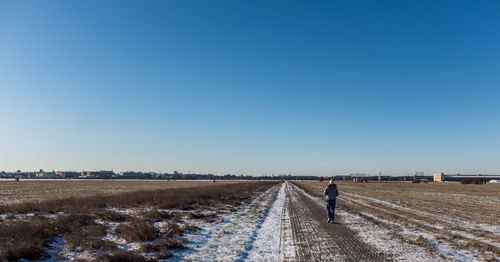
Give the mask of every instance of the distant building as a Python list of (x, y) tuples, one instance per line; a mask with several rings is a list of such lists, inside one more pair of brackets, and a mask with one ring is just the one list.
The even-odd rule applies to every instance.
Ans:
[(55, 176), (55, 172), (42, 172), (44, 171), (40, 172), (35, 175), (37, 179), (38, 178), (51, 179), (57, 178)]
[(77, 178), (81, 175), (80, 174), (79, 172), (71, 171), (58, 171), (54, 173), (56, 174), (56, 176), (60, 178)]
[(106, 179), (110, 179), (114, 177), (115, 175), (116, 174), (112, 171), (104, 171), (100, 170), (102, 171), (82, 171), (81, 173), (81, 177), (88, 178), (95, 178)]
[(152, 179), (165, 178), (166, 176), (167, 175), (153, 172), (144, 172), (128, 171), (124, 171), (126, 172), (121, 172), (119, 177), (117, 178), (126, 179)]
[(436, 182), (443, 182), (445, 181), (445, 177), (444, 173), (435, 173), (433, 177), (434, 178), (433, 181)]
[(447, 175), (443, 173), (437, 173), (435, 174), (434, 175), (434, 182), (459, 182), (465, 179), (481, 179), (485, 182), (488, 182), (492, 180), (496, 180), (500, 179), (500, 175), (484, 175), (480, 174), (474, 175), (461, 174), (451, 175)]
[(120, 174), (120, 178), (127, 179), (138, 179), (142, 178), (143, 173), (141, 172), (129, 171), (125, 171), (127, 172), (121, 172)]

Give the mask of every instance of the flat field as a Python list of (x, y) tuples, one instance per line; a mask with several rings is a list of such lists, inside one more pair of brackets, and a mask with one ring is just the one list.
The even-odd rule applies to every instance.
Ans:
[(260, 181), (132, 181), (112, 181), (24, 181), (3, 183), (5, 204), (0, 204), (0, 261), (34, 260), (57, 261), (292, 261), (479, 261), (500, 261), (500, 184), (462, 185), (456, 183), (338, 183), (339, 195), (333, 224), (326, 221), (323, 191), (327, 184), (316, 181)]
[(225, 184), (233, 184), (237, 181), (218, 181), (215, 183), (212, 181), (190, 181), (174, 180), (170, 181), (162, 180), (22, 180), (18, 182), (11, 180), (0, 180), (0, 205), (15, 203), (51, 200), (72, 197), (80, 197), (98, 195), (105, 195), (135, 191), (193, 187), (218, 185)]
[[(476, 259), (496, 261), (496, 257), (500, 256), (500, 184), (464, 185), (457, 183), (337, 183), (340, 194), (337, 204), (338, 208), (351, 214), (355, 214), (383, 229), (388, 229), (392, 236), (413, 245), (421, 246), (444, 258), (462, 260)], [(316, 181), (294, 182), (313, 196), (322, 197), (323, 191), (327, 184)]]
[[(111, 181), (38, 181), (2, 182), (4, 189), (9, 191), (10, 198), (20, 195), (29, 195), (21, 201), (12, 201), (8, 204), (0, 205), (0, 261), (35, 260), (66, 261), (155, 261), (171, 258), (174, 252), (180, 252), (187, 248), (186, 234), (220, 223), (239, 210), (259, 210), (264, 213), (278, 191), (277, 182), (237, 181), (175, 181)], [(263, 216), (257, 216), (259, 222)], [(261, 207), (262, 202), (268, 203)]]

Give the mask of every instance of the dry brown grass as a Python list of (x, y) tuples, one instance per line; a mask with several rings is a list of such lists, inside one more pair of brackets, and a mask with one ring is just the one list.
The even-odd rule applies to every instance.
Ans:
[[(159, 211), (154, 208), (193, 209), (237, 205), (249, 200), (254, 196), (277, 183), (275, 182), (245, 183), (221, 184), (191, 188), (177, 188), (158, 190), (148, 190), (110, 195), (102, 195), (50, 200), (38, 203), (19, 203), (0, 207), (1, 212), (10, 212), (11, 215), (21, 213), (37, 211), (42, 213), (32, 216), (24, 216), (24, 220), (14, 221), (6, 218), (0, 225), (0, 260), (14, 261), (19, 259), (40, 260), (47, 257), (46, 247), (57, 237), (63, 236), (70, 250), (84, 250), (92, 252), (100, 250), (104, 253), (97, 257), (98, 261), (141, 261), (145, 259), (135, 253), (125, 252), (118, 252), (115, 244), (101, 239), (109, 230), (103, 225), (96, 223), (96, 219), (122, 223), (116, 227), (115, 232), (129, 242), (140, 242), (160, 239), (160, 244), (148, 248), (157, 252), (154, 256), (159, 259), (171, 255), (166, 248), (181, 248), (184, 244), (181, 237), (183, 233), (198, 228), (185, 224), (178, 225), (175, 218), (183, 213)], [(102, 208), (111, 206), (123, 208), (140, 207), (153, 208), (151, 212), (141, 213), (142, 217), (134, 217)], [(169, 221), (167, 228), (163, 233), (153, 226), (153, 221)], [(191, 212), (191, 220), (205, 216), (198, 212)], [(63, 212), (51, 220), (41, 214), (56, 214), (56, 212)]]
[(99, 251), (109, 251), (118, 250), (117, 246), (113, 243), (102, 239), (103, 235), (103, 228), (98, 226), (92, 226), (90, 227), (86, 227), (74, 233), (65, 235), (64, 237), (68, 246), (70, 250), (77, 251), (86, 251), (90, 252)]
[(170, 250), (180, 249), (184, 249), (185, 247), (183, 242), (175, 240), (169, 239), (165, 240), (159, 241), (153, 244), (149, 243), (143, 244), (141, 248), (141, 251), (145, 253), (156, 253), (155, 258), (156, 260), (165, 259), (169, 258), (173, 256)]
[(153, 209), (153, 210), (146, 212), (143, 215), (144, 218), (147, 219), (151, 220), (155, 222), (162, 221), (164, 220), (173, 218), (179, 215), (173, 212), (164, 211), (160, 211), (156, 209)]
[[(73, 197), (81, 197), (99, 195), (106, 195), (145, 190), (155, 190), (175, 188), (183, 188), (205, 186), (217, 186), (222, 184), (229, 185), (242, 182), (240, 181), (218, 181), (216, 184), (211, 181), (177, 181), (155, 180), (22, 180), (18, 182), (12, 181), (0, 181), (0, 205), (25, 202), (42, 202), (47, 200), (62, 199)], [(253, 180), (246, 183), (255, 183)]]
[(83, 212), (86, 210), (108, 207), (127, 208), (147, 205), (165, 209), (174, 208), (184, 210), (195, 208), (201, 205), (216, 205), (222, 202), (228, 205), (234, 205), (245, 199), (253, 193), (251, 191), (264, 185), (270, 185), (274, 182), (253, 182), (251, 183), (243, 182), (241, 183), (234, 183), (229, 186), (221, 183), (214, 185), (193, 187), (191, 188), (177, 188), (153, 190), (146, 190), (110, 195), (99, 195), (83, 197), (71, 197), (64, 199), (60, 199), (50, 200), (38, 203), (34, 202), (26, 202), (0, 206), (0, 213), (22, 213), (42, 211), (49, 213), (65, 212), (66, 213)]
[(144, 220), (140, 219), (135, 219), (127, 223), (121, 224), (115, 228), (115, 233), (127, 240), (127, 242), (138, 242), (151, 241), (155, 239), (160, 235), (160, 231), (150, 223)]
[(95, 261), (100, 262), (137, 262), (148, 261), (145, 259), (140, 255), (134, 252), (121, 250), (115, 252), (102, 254), (98, 255), (95, 259)]
[(190, 219), (199, 219), (204, 218), (208, 220), (211, 220), (215, 218), (216, 217), (216, 213), (209, 213), (193, 212), (189, 212), (185, 217), (185, 218)]
[(52, 241), (57, 236), (64, 236), (69, 248), (73, 250), (98, 250), (102, 249), (111, 250), (116, 249), (115, 245), (100, 239), (106, 232), (106, 227), (95, 223), (93, 217), (87, 214), (72, 214), (59, 217), (53, 220), (38, 216), (35, 216), (27, 221), (11, 221), (0, 224), (0, 259), (9, 261), (18, 260), (22, 258), (30, 260), (40, 260), (47, 256), (46, 248), (48, 243)]
[(41, 218), (31, 219), (30, 223), (26, 221), (8, 222), (0, 223), (0, 259), (3, 261), (15, 261), (24, 258), (30, 260), (37, 260), (45, 258), (47, 254), (45, 248), (47, 240), (52, 239), (56, 234), (53, 229), (53, 224), (46, 219)]
[[(107, 221), (112, 222), (123, 222), (131, 219), (131, 216), (129, 215), (114, 211), (110, 210), (106, 210), (102, 209), (103, 210), (98, 210), (93, 213), (93, 215), (97, 218)], [(159, 211), (153, 210), (157, 212)]]

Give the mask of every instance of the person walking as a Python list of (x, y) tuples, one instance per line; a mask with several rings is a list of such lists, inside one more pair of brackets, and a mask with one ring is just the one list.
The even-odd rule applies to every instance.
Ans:
[(339, 194), (337, 187), (335, 183), (334, 179), (331, 179), (328, 185), (324, 191), (325, 199), (326, 203), (327, 217), (327, 223), (334, 223), (334, 215), (336, 204), (336, 199)]

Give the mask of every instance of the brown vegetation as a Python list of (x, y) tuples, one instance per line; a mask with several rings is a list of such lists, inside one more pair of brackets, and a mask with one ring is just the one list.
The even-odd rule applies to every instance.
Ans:
[(24, 258), (30, 260), (36, 260), (43, 259), (46, 254), (45, 249), (46, 241), (52, 239), (55, 235), (52, 223), (45, 219), (36, 217), (38, 218), (29, 221), (3, 222), (0, 226), (0, 259), (2, 260), (15, 261)]
[[(20, 220), (6, 219), (0, 224), (0, 260), (17, 260), (21, 259), (36, 260), (47, 258), (47, 246), (58, 237), (64, 237), (68, 249), (78, 251), (85, 250), (90, 252), (101, 251), (96, 260), (101, 261), (141, 261), (145, 260), (141, 255), (131, 252), (118, 251), (116, 244), (102, 239), (104, 235), (111, 231), (107, 226), (96, 222), (96, 218), (105, 221), (119, 223), (113, 232), (122, 237), (128, 242), (142, 242), (155, 240), (155, 244), (143, 246), (154, 253), (156, 259), (165, 258), (171, 256), (169, 249), (183, 248), (184, 243), (181, 237), (184, 232), (197, 229), (195, 226), (179, 223), (180, 212), (160, 210), (156, 209), (192, 209), (197, 211), (188, 212), (187, 219), (198, 219), (213, 216), (198, 211), (203, 208), (220, 208), (229, 205), (235, 206), (249, 200), (254, 196), (275, 184), (275, 182), (245, 183), (231, 184), (231, 186), (219, 183), (214, 186), (207, 186), (188, 188), (177, 188), (158, 190), (148, 190), (110, 195), (102, 195), (51, 200), (39, 203), (19, 203), (0, 207), (1, 213), (16, 214), (23, 214), (35, 211), (35, 215), (25, 216)], [(134, 208), (147, 207), (151, 211), (138, 213), (136, 217), (109, 209), (110, 207), (117, 208)], [(163, 233), (152, 224), (157, 221), (167, 221), (166, 228)], [(54, 214), (55, 218), (47, 218), (48, 214)]]
[[(237, 183), (241, 183), (241, 181), (218, 181), (216, 184), (211, 181), (189, 181), (145, 180), (35, 180), (22, 180), (18, 182), (13, 181), (0, 181), (0, 205), (27, 202), (43, 202), (48, 200), (61, 199), (65, 199), (71, 197), (80, 197), (100, 195), (108, 195), (147, 190), (157, 190), (175, 188), (187, 188), (204, 186), (221, 185), (221, 184), (230, 185)], [(247, 183), (254, 183), (252, 180)]]
[(138, 262), (147, 261), (142, 256), (134, 252), (120, 250), (120, 251), (109, 253), (99, 254), (95, 259), (95, 261), (102, 262)]
[(151, 220), (155, 222), (162, 221), (168, 219), (174, 218), (178, 214), (171, 212), (164, 211), (160, 211), (156, 209), (154, 209), (152, 210), (144, 213), (143, 216), (145, 218)]
[(129, 242), (137, 242), (150, 241), (155, 239), (159, 236), (160, 232), (154, 225), (144, 220), (138, 219), (137, 218), (127, 223), (121, 224), (115, 228), (115, 233), (121, 236)]
[[(103, 210), (98, 210), (93, 213), (93, 215), (97, 218), (107, 221), (114, 222), (123, 222), (131, 219), (132, 218), (128, 215), (118, 212), (110, 210), (106, 210), (102, 209)], [(159, 211), (153, 210), (157, 212)]]
[(157, 190), (147, 190), (124, 193), (113, 195), (100, 195), (84, 197), (74, 197), (63, 199), (49, 200), (41, 203), (31, 202), (22, 203), (0, 206), (0, 213), (13, 213), (42, 212), (53, 213), (62, 212), (66, 213), (83, 212), (86, 210), (97, 209), (107, 207), (126, 208), (146, 205), (158, 207), (164, 209), (174, 208), (184, 210), (188, 210), (201, 205), (216, 205), (221, 202), (230, 205), (234, 205), (251, 195), (254, 188), (259, 188), (265, 184), (269, 185), (269, 182), (253, 183), (245, 183), (233, 184), (230, 186), (218, 184), (215, 186), (201, 186), (188, 189), (184, 188), (177, 188)]

